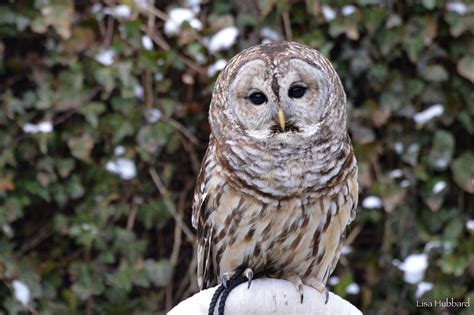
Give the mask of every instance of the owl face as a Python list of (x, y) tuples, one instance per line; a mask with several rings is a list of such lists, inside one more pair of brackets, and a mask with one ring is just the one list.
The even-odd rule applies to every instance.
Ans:
[(269, 69), (263, 60), (257, 60), (249, 61), (239, 70), (231, 87), (228, 98), (232, 108), (230, 108), (238, 121), (251, 134), (273, 135), (278, 136), (283, 133), (290, 132), (302, 132), (309, 127), (314, 127), (320, 121), (327, 98), (327, 80), (322, 72), (315, 67), (297, 58), (291, 58)]
[[(316, 51), (305, 46), (294, 43), (281, 42), (275, 44), (256, 46), (257, 54), (250, 50), (250, 54), (256, 57), (241, 60), (239, 56), (249, 52), (245, 51), (235, 57), (223, 72), (234, 70), (230, 75), (224, 73), (224, 77), (228, 76), (229, 84), (224, 95), (223, 109), (227, 118), (238, 125), (246, 135), (261, 139), (274, 139), (292, 141), (299, 138), (305, 138), (313, 135), (319, 131), (326, 115), (338, 101), (345, 112), (345, 95), (331, 95), (336, 91), (343, 90), (338, 77), (334, 80), (335, 72), (329, 62)], [(309, 55), (302, 51), (299, 46), (309, 51)], [(346, 121), (341, 121), (343, 129)], [(318, 57), (322, 63), (316, 62)], [(332, 71), (327, 70), (328, 65)]]

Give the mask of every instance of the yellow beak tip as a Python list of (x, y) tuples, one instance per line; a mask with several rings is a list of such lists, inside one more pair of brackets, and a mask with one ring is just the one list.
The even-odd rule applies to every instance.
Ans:
[(279, 109), (278, 114), (278, 121), (280, 126), (284, 131), (285, 127), (285, 115), (282, 109)]

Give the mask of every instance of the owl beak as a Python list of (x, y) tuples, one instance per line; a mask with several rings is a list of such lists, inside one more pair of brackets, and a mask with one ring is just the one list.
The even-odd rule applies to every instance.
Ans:
[(282, 108), (279, 108), (278, 113), (278, 122), (282, 130), (285, 130), (285, 116), (284, 112)]

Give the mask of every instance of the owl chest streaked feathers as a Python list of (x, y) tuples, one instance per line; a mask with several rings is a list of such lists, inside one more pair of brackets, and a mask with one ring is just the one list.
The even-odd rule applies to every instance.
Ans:
[(201, 288), (210, 287), (223, 275), (243, 266), (257, 271), (271, 269), (281, 278), (300, 279), (306, 284), (325, 283), (336, 265), (345, 230), (354, 217), (358, 194), (357, 167), (351, 143), (346, 131), (345, 98), (341, 83), (330, 63), (317, 52), (303, 45), (283, 42), (251, 48), (236, 56), (226, 67), (217, 82), (210, 110), (211, 136), (196, 187), (193, 208), (193, 223), (198, 233), (198, 281)]
[[(303, 277), (316, 277), (322, 284), (326, 282), (337, 262), (344, 232), (347, 226), (354, 217), (358, 194), (356, 161), (351, 150), (342, 155), (340, 160), (331, 160), (333, 167), (325, 168), (318, 174), (311, 160), (305, 162), (304, 154), (293, 161), (284, 161), (285, 167), (274, 165), (269, 161), (267, 167), (257, 167), (248, 160), (239, 167), (245, 171), (236, 172), (234, 168), (239, 165), (229, 163), (230, 154), (224, 156), (212, 139), (204, 164), (202, 181), (205, 197), (205, 208), (196, 223), (197, 229), (208, 233), (199, 239), (210, 241), (208, 258), (198, 262), (198, 273), (202, 287), (209, 287), (225, 272), (231, 271), (242, 265), (249, 266), (256, 270), (264, 270), (271, 269), (281, 271), (282, 277), (295, 273)], [(307, 168), (301, 166), (306, 164)]]

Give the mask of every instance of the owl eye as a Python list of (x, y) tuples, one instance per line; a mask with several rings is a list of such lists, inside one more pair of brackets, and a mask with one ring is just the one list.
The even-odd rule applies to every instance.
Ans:
[(290, 88), (288, 91), (288, 96), (292, 98), (299, 98), (303, 97), (307, 89), (306, 87), (299, 85), (295, 85), (291, 87)]
[(266, 102), (267, 102), (267, 97), (261, 92), (254, 92), (247, 98), (255, 105), (260, 105)]

